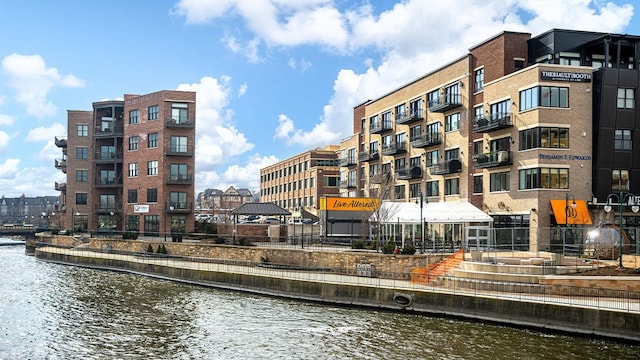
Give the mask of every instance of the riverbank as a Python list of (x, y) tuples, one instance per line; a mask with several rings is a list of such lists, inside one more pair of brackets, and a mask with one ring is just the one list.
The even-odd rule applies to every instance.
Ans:
[[(127, 272), (205, 286), (322, 303), (367, 307), (503, 324), (546, 331), (556, 331), (591, 337), (600, 337), (618, 341), (640, 342), (640, 313), (636, 298), (627, 310), (612, 310), (603, 298), (595, 306), (591, 298), (566, 297), (548, 294), (500, 293), (454, 288), (445, 288), (432, 284), (417, 284), (406, 279), (357, 276), (322, 272), (253, 266), (239, 261), (213, 262), (212, 258), (194, 257), (183, 257), (175, 258), (141, 253), (128, 255), (88, 249), (51, 247), (38, 247), (33, 255), (40, 260), (72, 265)], [(181, 244), (194, 247), (191, 251), (224, 251), (196, 245)], [(298, 256), (310, 256), (310, 250), (299, 250)], [(240, 250), (227, 248), (231, 252)]]

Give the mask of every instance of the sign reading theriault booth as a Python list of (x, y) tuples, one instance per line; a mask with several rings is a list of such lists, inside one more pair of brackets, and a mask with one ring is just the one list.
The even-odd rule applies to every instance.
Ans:
[(546, 71), (542, 70), (544, 71), (540, 71), (540, 80), (553, 81), (583, 82), (591, 82), (591, 74), (589, 73), (570, 72), (550, 71)]

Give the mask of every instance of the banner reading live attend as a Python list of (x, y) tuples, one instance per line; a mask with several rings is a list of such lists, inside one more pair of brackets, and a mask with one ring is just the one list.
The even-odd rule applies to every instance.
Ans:
[(378, 209), (379, 205), (379, 199), (373, 198), (355, 198), (333, 197), (320, 198), (320, 210), (337, 211), (374, 211)]

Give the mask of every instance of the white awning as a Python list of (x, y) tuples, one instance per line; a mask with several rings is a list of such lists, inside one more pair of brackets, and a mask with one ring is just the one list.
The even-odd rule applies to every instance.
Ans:
[[(493, 219), (488, 215), (468, 202), (433, 202), (429, 203), (423, 203), (422, 214), (422, 219), (428, 223), (464, 223), (493, 222)], [(376, 216), (379, 212), (382, 223), (421, 223), (421, 214), (420, 205), (413, 202), (387, 202), (380, 204), (380, 209), (371, 216), (371, 221), (376, 221)]]

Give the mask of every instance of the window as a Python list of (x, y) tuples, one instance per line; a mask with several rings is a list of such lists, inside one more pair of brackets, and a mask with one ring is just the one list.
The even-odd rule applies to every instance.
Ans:
[(477, 141), (474, 141), (473, 144), (473, 154), (471, 155), (478, 155), (483, 153), (483, 141), (481, 140)]
[(525, 59), (523, 58), (514, 58), (514, 71), (518, 71), (524, 68), (525, 64)]
[(115, 176), (116, 173), (115, 170), (100, 170), (99, 177), (100, 175), (100, 184), (103, 185), (112, 185), (116, 183)]
[(126, 218), (126, 231), (139, 231), (139, 216), (137, 215), (127, 215)]
[(400, 200), (404, 200), (405, 198), (405, 185), (396, 185), (394, 188), (394, 193), (395, 199)]
[(130, 203), (137, 203), (137, 189), (129, 189), (128, 192), (127, 202)]
[(524, 169), (519, 171), (519, 190), (541, 188), (564, 189), (568, 189), (568, 169), (564, 168), (533, 168), (529, 169)]
[(139, 137), (137, 136), (132, 136), (130, 137), (129, 138), (129, 151), (138, 150), (139, 141)]
[(509, 191), (510, 187), (509, 182), (510, 184), (510, 172), (501, 172), (495, 173), (490, 174), (490, 192), (505, 191)]
[(157, 189), (155, 188), (148, 188), (147, 191), (147, 202), (153, 202), (153, 203), (157, 202)]
[(150, 106), (148, 109), (148, 120), (157, 120), (159, 117), (159, 109), (158, 105), (153, 105), (155, 106)]
[(445, 102), (447, 103), (456, 104), (460, 104), (461, 102), (461, 94), (460, 96), (461, 83), (458, 82), (445, 88)]
[(519, 131), (519, 150), (523, 150), (537, 148), (569, 148), (569, 128), (538, 127)]
[(449, 115), (445, 116), (445, 132), (448, 132), (458, 130), (460, 127), (460, 113), (456, 113)]
[(395, 169), (397, 173), (397, 171), (405, 169), (406, 165), (406, 159), (404, 158), (397, 158), (399, 159), (395, 159), (394, 164)]
[(480, 68), (480, 69), (475, 70), (475, 92), (479, 92), (479, 91), (483, 90), (484, 84), (484, 68)]
[(484, 110), (482, 105), (480, 105), (474, 107), (474, 120), (477, 120), (483, 118), (484, 116), (483, 110)]
[(415, 156), (417, 157), (411, 157), (410, 160), (410, 167), (412, 168), (419, 167), (417, 168), (421, 167), (421, 157), (419, 156)]
[(395, 107), (396, 120), (397, 119), (404, 119), (406, 116), (407, 118), (406, 104), (404, 103)]
[(422, 134), (422, 125), (416, 125), (418, 126), (411, 127), (410, 130), (410, 140), (413, 141), (418, 140), (421, 138)]
[(89, 129), (88, 125), (84, 124), (77, 124), (76, 129), (77, 127), (77, 136), (80, 137), (87, 137), (88, 135)]
[(181, 124), (187, 123), (188, 119), (188, 104), (184, 103), (173, 103), (171, 108), (172, 114), (172, 119), (174, 123)]
[(371, 177), (376, 175), (379, 174), (379, 164), (370, 164), (369, 167), (369, 176)]
[(615, 130), (615, 137), (614, 141), (615, 145), (615, 150), (632, 151), (632, 130)]
[(325, 177), (324, 178), (324, 186), (329, 187), (337, 187), (339, 184), (339, 176), (327, 176)]
[(439, 181), (428, 181), (426, 184), (426, 195), (429, 196), (439, 196)]
[(410, 102), (410, 114), (411, 118), (422, 118), (422, 99), (417, 99)]
[(634, 109), (635, 96), (634, 95), (635, 89), (630, 88), (624, 89), (626, 88), (619, 88), (617, 94), (617, 108), (622, 109)]
[(138, 175), (138, 164), (136, 163), (129, 163), (128, 168), (128, 176), (131, 177), (137, 177)]
[(144, 218), (144, 235), (147, 236), (159, 236), (160, 223), (160, 219), (159, 215), (145, 215)]
[(158, 146), (158, 133), (152, 133), (148, 134), (148, 148), (157, 148)]
[(445, 195), (458, 195), (459, 193), (459, 178), (453, 178), (449, 179), (445, 179)]
[(147, 164), (147, 175), (158, 175), (158, 161), (156, 160), (152, 161), (148, 161)]
[(188, 208), (187, 203), (187, 193), (185, 192), (170, 192), (170, 207), (172, 207), (175, 209), (186, 209)]
[(76, 159), (81, 159), (85, 160), (88, 159), (88, 148), (86, 147), (77, 147), (76, 150)]
[(428, 139), (434, 142), (439, 139), (440, 133), (440, 122), (437, 122), (426, 125), (425, 132), (428, 136)]
[(76, 170), (76, 182), (88, 182), (88, 170)]
[(523, 111), (540, 106), (547, 107), (568, 108), (568, 88), (548, 86), (537, 86), (532, 88), (524, 90), (520, 92), (520, 99), (519, 110)]
[(476, 194), (482, 194), (483, 190), (483, 176), (481, 175), (476, 175), (473, 180), (474, 182), (473, 193)]
[(87, 203), (87, 193), (76, 193), (75, 196), (75, 201), (76, 205), (86, 205)]
[(99, 205), (98, 205), (100, 209), (115, 209), (116, 207), (115, 195), (113, 194), (102, 194), (100, 195), (99, 196)]
[(188, 169), (187, 164), (171, 164), (170, 167), (170, 179), (173, 181), (183, 181), (188, 180), (187, 167)]
[(129, 113), (129, 124), (135, 124), (139, 123), (139, 110), (135, 109), (137, 110), (130, 110)]
[(503, 101), (495, 103), (490, 105), (490, 112), (493, 118), (496, 119), (501, 119), (510, 115), (510, 99), (508, 99)]
[(612, 190), (617, 191), (629, 191), (629, 171), (625, 170), (614, 169), (612, 172)]
[(418, 198), (422, 192), (421, 191), (420, 183), (409, 184), (409, 197), (412, 198)]
[(459, 148), (457, 148), (455, 149), (445, 150), (445, 161), (453, 160), (455, 159), (459, 159)]
[(434, 165), (439, 163), (439, 150), (435, 150), (426, 153), (426, 158), (427, 166), (429, 166)]
[(439, 90), (434, 90), (436, 91), (429, 92), (427, 95), (428, 107), (430, 107), (437, 106), (439, 103)]
[[(188, 138), (185, 136), (172, 136), (171, 139), (171, 152), (180, 153), (184, 153), (188, 152), (188, 146), (187, 142)], [(288, 175), (291, 175), (290, 171)], [(291, 170), (290, 167), (289, 170)]]
[(386, 164), (382, 164), (381, 169), (381, 173), (387, 175), (391, 173), (391, 164), (389, 163), (384, 163)]

